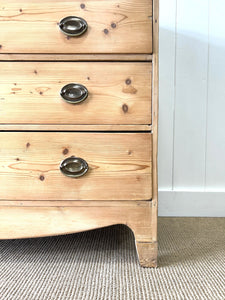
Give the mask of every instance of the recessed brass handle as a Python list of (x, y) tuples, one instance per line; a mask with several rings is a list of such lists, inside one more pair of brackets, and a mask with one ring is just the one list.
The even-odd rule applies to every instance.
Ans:
[(72, 156), (71, 157), (64, 159), (60, 164), (60, 169), (63, 174), (69, 177), (77, 178), (83, 176), (88, 170), (89, 169), (88, 164), (84, 159), (78, 157)]
[(60, 29), (65, 35), (70, 36), (74, 36), (74, 37), (82, 35), (87, 30), (88, 26), (87, 22), (82, 18), (74, 16), (69, 16), (64, 18), (60, 21), (59, 26)]
[(67, 102), (72, 104), (76, 104), (81, 102), (85, 100), (88, 96), (88, 91), (86, 87), (80, 84), (72, 83), (64, 86), (61, 90), (60, 94), (63, 99)]

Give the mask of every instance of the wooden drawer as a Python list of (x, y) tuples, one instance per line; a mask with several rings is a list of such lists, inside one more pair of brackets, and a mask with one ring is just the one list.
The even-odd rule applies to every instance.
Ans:
[[(152, 2), (149, 0), (117, 0), (93, 0), (84, 2), (80, 1), (44, 0), (24, 0), (20, 1), (12, 0), (2, 0), (0, 7), (0, 53), (152, 53)], [(58, 26), (61, 19), (68, 16), (76, 16), (85, 19), (88, 24), (88, 28), (86, 32), (79, 37), (73, 37), (67, 36), (60, 31)]]
[[(1, 132), (0, 135), (1, 144), (0, 149), (0, 200), (95, 200), (147, 200), (152, 198), (152, 135), (149, 133), (93, 133), (43, 132)], [(80, 157), (85, 160), (89, 165), (89, 169), (86, 174), (78, 178), (74, 178), (68, 177), (61, 172), (59, 168), (61, 161), (72, 156)]]
[[(151, 124), (151, 86), (152, 68), (151, 63), (97, 63), (43, 62), (13, 62), (9, 63), (3, 62), (0, 65), (0, 109), (1, 113), (0, 124), (92, 124)], [(76, 104), (67, 103), (60, 95), (61, 88), (73, 82), (81, 84), (87, 88), (88, 92), (88, 96), (83, 102)]]

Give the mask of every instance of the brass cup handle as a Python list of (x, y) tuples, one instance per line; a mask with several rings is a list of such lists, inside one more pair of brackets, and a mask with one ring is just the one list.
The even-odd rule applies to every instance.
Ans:
[(59, 27), (60, 29), (65, 35), (70, 36), (76, 37), (81, 35), (84, 34), (88, 27), (88, 25), (86, 21), (82, 18), (74, 16), (70, 16), (63, 18), (59, 23)]
[(83, 176), (88, 170), (89, 169), (88, 164), (84, 159), (78, 157), (72, 156), (71, 157), (64, 159), (60, 164), (60, 171), (65, 175), (69, 177), (76, 178)]
[(80, 84), (73, 83), (65, 85), (62, 89), (61, 88), (60, 94), (64, 101), (65, 101), (72, 104), (76, 104), (81, 102), (85, 100), (88, 96), (88, 91), (86, 87)]

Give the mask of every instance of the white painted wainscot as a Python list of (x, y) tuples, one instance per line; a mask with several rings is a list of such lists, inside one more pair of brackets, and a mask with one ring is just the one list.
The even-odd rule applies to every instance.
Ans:
[(160, 0), (160, 70), (159, 87), (160, 93), (159, 104), (159, 216), (216, 216), (220, 217), (225, 216), (225, 0)]

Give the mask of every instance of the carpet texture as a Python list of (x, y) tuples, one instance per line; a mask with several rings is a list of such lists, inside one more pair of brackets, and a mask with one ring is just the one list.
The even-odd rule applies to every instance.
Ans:
[(65, 300), (119, 300), (190, 299), (225, 300), (225, 218), (159, 218), (158, 230), (159, 236), (159, 267), (155, 269), (141, 268), (138, 263), (132, 232), (126, 227), (121, 225), (71, 235), (45, 238), (17, 240), (6, 240), (0, 241), (0, 300)]

